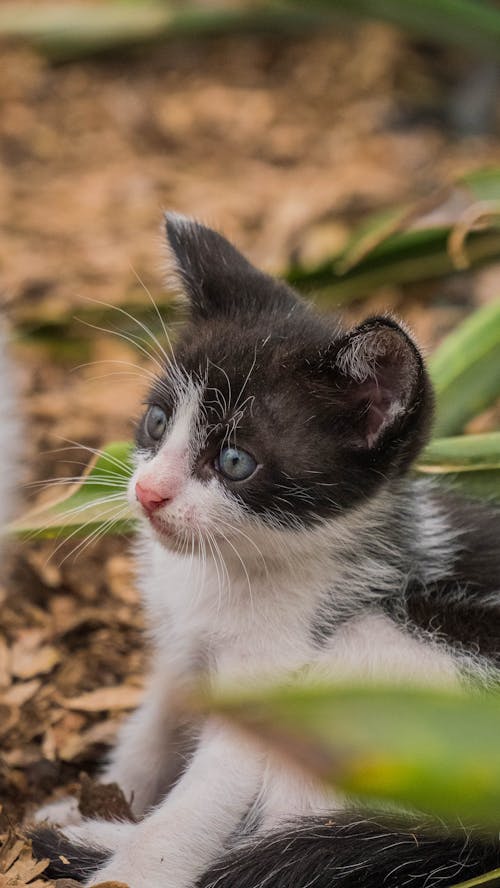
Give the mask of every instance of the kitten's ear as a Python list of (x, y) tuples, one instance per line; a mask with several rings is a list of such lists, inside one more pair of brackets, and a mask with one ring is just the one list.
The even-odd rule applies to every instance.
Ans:
[(168, 279), (171, 286), (188, 301), (193, 317), (208, 318), (217, 315), (231, 316), (245, 311), (249, 313), (261, 310), (277, 299), (288, 303), (293, 300), (285, 285), (280, 285), (270, 277), (257, 269), (225, 238), (217, 232), (185, 216), (170, 212), (165, 215), (165, 223), (168, 253)]
[(396, 321), (385, 317), (375, 317), (366, 321), (333, 345), (336, 386), (347, 415), (352, 419), (352, 443), (357, 447), (370, 451), (394, 441), (399, 448), (417, 452), (425, 439), (432, 415), (432, 392), (421, 354), (412, 339)]

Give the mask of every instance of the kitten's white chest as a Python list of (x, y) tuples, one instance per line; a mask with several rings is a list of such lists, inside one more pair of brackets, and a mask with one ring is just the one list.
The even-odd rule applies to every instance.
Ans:
[(287, 576), (271, 576), (262, 571), (236, 570), (226, 573), (211, 560), (206, 562), (199, 558), (181, 558), (149, 540), (143, 548), (141, 574), (144, 578), (143, 590), (146, 607), (156, 637), (167, 646), (175, 639), (175, 646), (197, 646), (204, 651), (213, 677), (218, 681), (229, 684), (243, 680), (263, 680), (288, 674), (310, 660), (312, 651), (311, 635), (303, 628), (311, 620), (320, 595), (319, 588), (304, 588), (303, 580), (298, 578), (295, 583)]

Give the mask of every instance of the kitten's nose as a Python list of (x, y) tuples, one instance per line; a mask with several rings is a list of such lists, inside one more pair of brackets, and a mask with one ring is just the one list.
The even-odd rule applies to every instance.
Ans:
[(163, 505), (170, 501), (170, 497), (166, 497), (157, 491), (137, 481), (135, 488), (136, 497), (139, 502), (147, 513), (151, 514)]

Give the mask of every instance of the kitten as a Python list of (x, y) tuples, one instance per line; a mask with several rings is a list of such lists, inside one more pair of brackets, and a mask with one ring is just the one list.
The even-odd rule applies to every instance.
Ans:
[[(188, 303), (189, 317), (172, 356), (161, 369), (139, 428), (130, 497), (142, 520), (139, 575), (154, 646), (154, 664), (144, 702), (125, 725), (103, 779), (118, 782), (131, 802), (138, 823), (83, 821), (58, 834), (41, 826), (34, 834), (35, 851), (52, 859), (51, 875), (71, 875), (90, 884), (111, 879), (138, 888), (222, 888), (397, 885), (430, 886), (472, 877), (500, 864), (499, 842), (451, 833), (427, 821), (370, 815), (301, 775), (214, 719), (197, 726), (180, 722), (171, 702), (179, 691), (203, 679), (211, 685), (293, 679), (306, 670), (309, 678), (374, 677), (429, 683), (498, 680), (500, 664), (500, 514), (482, 505), (467, 503), (407, 474), (428, 436), (432, 417), (432, 390), (420, 352), (408, 332), (390, 317), (373, 317), (351, 330), (318, 315), (284, 284), (258, 271), (219, 234), (183, 217), (168, 214), (166, 224), (172, 278)], [(71, 800), (39, 813), (61, 823), (79, 819)]]

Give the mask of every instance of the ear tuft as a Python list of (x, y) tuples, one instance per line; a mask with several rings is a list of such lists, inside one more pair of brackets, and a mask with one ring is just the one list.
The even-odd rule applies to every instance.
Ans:
[(170, 211), (165, 214), (165, 225), (167, 256), (166, 280), (169, 288), (179, 296), (191, 302), (196, 299), (197, 291), (196, 281), (197, 277), (194, 259), (199, 250), (196, 248), (199, 232), (203, 227), (193, 219), (179, 213)]
[(392, 434), (400, 432), (409, 419), (425, 401), (430, 414), (431, 410), (430, 388), (421, 355), (408, 333), (396, 322), (389, 318), (377, 317), (368, 320), (351, 332), (338, 346), (335, 363), (343, 381), (344, 396), (355, 420), (355, 426), (358, 446), (372, 449)]

